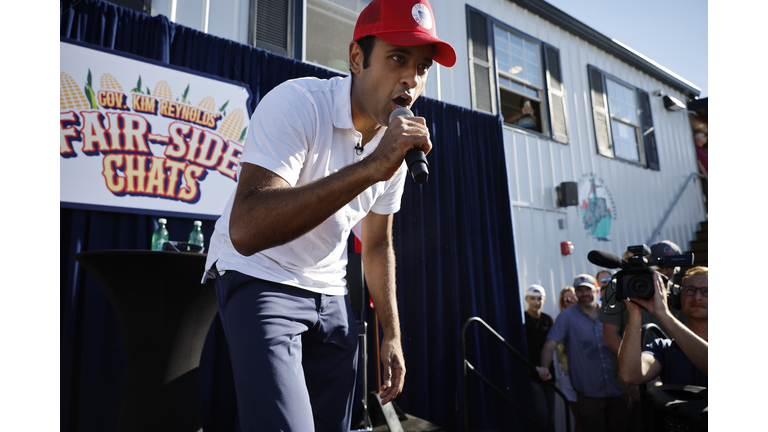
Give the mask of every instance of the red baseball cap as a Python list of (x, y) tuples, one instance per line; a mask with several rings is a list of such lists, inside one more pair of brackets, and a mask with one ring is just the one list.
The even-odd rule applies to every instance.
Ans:
[(354, 33), (353, 40), (357, 41), (366, 36), (374, 35), (385, 41), (395, 45), (406, 46), (433, 44), (435, 48), (433, 60), (447, 67), (452, 67), (456, 61), (456, 54), (454, 48), (449, 44), (437, 38), (436, 27), (432, 10), (427, 0), (374, 0), (359, 14)]

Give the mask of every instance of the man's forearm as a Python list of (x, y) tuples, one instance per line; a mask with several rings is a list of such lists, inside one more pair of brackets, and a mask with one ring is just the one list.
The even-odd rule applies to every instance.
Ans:
[(619, 334), (620, 330), (619, 327), (613, 324), (603, 322), (603, 338), (606, 343), (613, 352), (618, 355), (619, 350), (622, 339), (621, 335)]
[(370, 186), (377, 181), (367, 173), (364, 163), (359, 163), (350, 165), (335, 173), (314, 182), (291, 188), (287, 182), (269, 170), (253, 165), (243, 167), (230, 219), (230, 235), (233, 244), (239, 253), (248, 256), (265, 249), (284, 244), (305, 234), (322, 223)]
[(540, 365), (536, 365), (548, 369), (552, 362), (554, 349), (556, 346), (556, 342), (552, 341), (551, 339), (547, 339), (542, 349), (540, 356)]
[(396, 295), (395, 272), (395, 258), (392, 246), (392, 215), (381, 215), (371, 212), (362, 221), (362, 256), (368, 290), (374, 302), (376, 313), (383, 328), (384, 336), (381, 342), (380, 359), (383, 365), (382, 376), (383, 380), (381, 392), (382, 404), (386, 404), (393, 399), (402, 391), (406, 371), (403, 355)]
[(691, 361), (699, 370), (708, 375), (708, 342), (703, 339), (694, 333), (673, 316), (670, 314), (665, 314), (658, 318), (671, 337), (683, 351)]
[(625, 382), (631, 384), (637, 384), (643, 381), (642, 359), (641, 332), (642, 317), (640, 313), (634, 314), (630, 313), (628, 324), (620, 344), (618, 355), (619, 365), (619, 376)]
[(385, 338), (400, 340), (399, 314), (397, 306), (395, 276), (395, 257), (391, 245), (381, 244), (377, 245), (364, 246), (363, 260), (365, 267), (365, 276), (370, 296), (373, 300), (375, 309), (383, 330)]

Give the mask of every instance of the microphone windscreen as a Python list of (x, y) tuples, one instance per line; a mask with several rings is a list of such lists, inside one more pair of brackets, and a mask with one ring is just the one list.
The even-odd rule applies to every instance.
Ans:
[(409, 109), (404, 107), (398, 107), (391, 113), (389, 119), (389, 123), (391, 123), (394, 118), (400, 116), (412, 117), (414, 116), (413, 112)]
[(588, 260), (592, 263), (601, 267), (613, 269), (614, 268), (621, 268), (622, 261), (620, 257), (614, 254), (605, 251), (593, 250), (588, 253)]

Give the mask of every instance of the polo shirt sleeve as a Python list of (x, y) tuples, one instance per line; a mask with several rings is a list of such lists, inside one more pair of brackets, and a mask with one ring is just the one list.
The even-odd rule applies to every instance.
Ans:
[[(551, 339), (559, 343), (565, 344), (566, 338), (566, 331), (568, 327), (568, 315), (561, 313), (554, 322), (548, 334), (547, 333), (547, 338)], [(576, 305), (571, 307), (577, 307)]]
[(647, 353), (653, 355), (657, 362), (659, 362), (663, 369), (665, 365), (666, 353), (668, 349), (670, 349), (672, 343), (673, 342), (669, 339), (656, 338), (653, 342), (649, 344), (644, 348), (643, 353)]
[(291, 186), (295, 186), (317, 134), (318, 116), (314, 101), (301, 89), (289, 83), (284, 83), (271, 90), (259, 103), (251, 119), (240, 161), (260, 166), (274, 172), (288, 182)]
[(386, 192), (377, 198), (375, 203), (371, 208), (372, 212), (382, 215), (386, 215), (393, 214), (400, 210), (401, 204), (401, 199), (404, 189), (404, 185), (408, 172), (405, 162), (403, 163), (393, 177), (393, 178), (387, 181)]

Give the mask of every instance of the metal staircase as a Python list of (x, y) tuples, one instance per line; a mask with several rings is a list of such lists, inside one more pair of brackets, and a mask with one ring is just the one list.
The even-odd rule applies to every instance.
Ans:
[(690, 249), (687, 253), (694, 253), (694, 266), (708, 266), (708, 221), (703, 221), (699, 223), (700, 228), (696, 233), (696, 240), (690, 242)]

